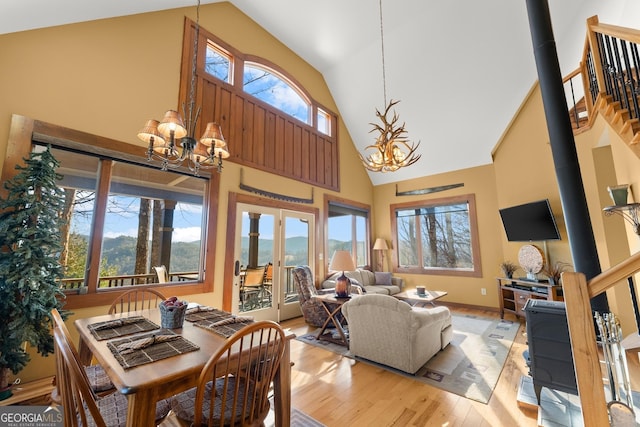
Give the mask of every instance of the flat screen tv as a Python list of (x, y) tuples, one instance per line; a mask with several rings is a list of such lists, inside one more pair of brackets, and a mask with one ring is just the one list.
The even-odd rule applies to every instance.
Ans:
[(532, 241), (559, 240), (560, 236), (557, 227), (548, 199), (541, 200), (511, 207), (500, 209), (499, 211), (507, 237), (507, 241)]

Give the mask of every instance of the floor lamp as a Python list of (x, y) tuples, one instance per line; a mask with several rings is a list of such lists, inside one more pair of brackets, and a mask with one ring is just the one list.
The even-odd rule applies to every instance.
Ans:
[(385, 240), (381, 238), (377, 238), (373, 247), (374, 251), (378, 251), (380, 255), (381, 259), (379, 267), (379, 271), (384, 271), (384, 251), (388, 250), (388, 248), (387, 244)]

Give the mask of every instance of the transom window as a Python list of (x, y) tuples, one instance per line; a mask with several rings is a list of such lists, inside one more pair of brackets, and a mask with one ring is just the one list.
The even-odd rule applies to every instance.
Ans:
[(207, 44), (205, 60), (205, 72), (227, 83), (232, 84), (231, 76), (233, 75), (232, 70), (232, 58), (230, 54), (211, 42)]
[[(313, 104), (304, 91), (283, 74), (272, 66), (256, 60), (246, 60), (240, 53), (231, 54), (232, 47), (226, 49), (217, 42), (207, 38), (207, 46), (204, 61), (204, 71), (208, 74), (231, 85), (235, 85), (233, 79), (234, 67), (240, 67), (242, 71), (242, 90), (251, 95), (277, 109), (309, 125), (313, 126), (319, 131), (326, 135), (331, 136), (332, 122), (332, 114)], [(312, 110), (316, 110), (314, 125)]]
[(244, 91), (290, 115), (310, 125), (310, 103), (303, 98), (298, 89), (275, 71), (263, 65), (251, 62), (244, 62), (243, 87)]
[(399, 271), (428, 274), (450, 274), (480, 276), (481, 272), (475, 209), (475, 199), (473, 195), (455, 197), (391, 206), (395, 230), (396, 261)]

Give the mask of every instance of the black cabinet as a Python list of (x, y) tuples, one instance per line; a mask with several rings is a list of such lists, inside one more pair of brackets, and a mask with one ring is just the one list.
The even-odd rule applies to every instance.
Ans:
[(576, 395), (578, 394), (567, 320), (564, 302), (529, 299), (524, 308), (526, 315), (526, 326), (529, 351), (529, 359), (530, 374), (533, 380), (534, 388), (538, 402), (540, 404), (540, 393), (542, 386)]

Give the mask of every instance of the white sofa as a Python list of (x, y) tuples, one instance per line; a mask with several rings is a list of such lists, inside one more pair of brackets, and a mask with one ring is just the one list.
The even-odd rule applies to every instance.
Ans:
[[(375, 293), (391, 295), (401, 292), (404, 286), (404, 280), (399, 277), (394, 277), (389, 273), (374, 272), (363, 269), (358, 269), (354, 271), (344, 271), (345, 275), (364, 289), (365, 293)], [(335, 288), (336, 279), (343, 273), (338, 271), (332, 275), (322, 283), (322, 288), (326, 289)]]
[(348, 322), (349, 336), (349, 349), (352, 354), (408, 373), (414, 374), (431, 358), (450, 343), (453, 333), (450, 310), (446, 307), (420, 308), (411, 306), (407, 303), (387, 295), (374, 294), (354, 295), (351, 300), (342, 305), (341, 310)]

